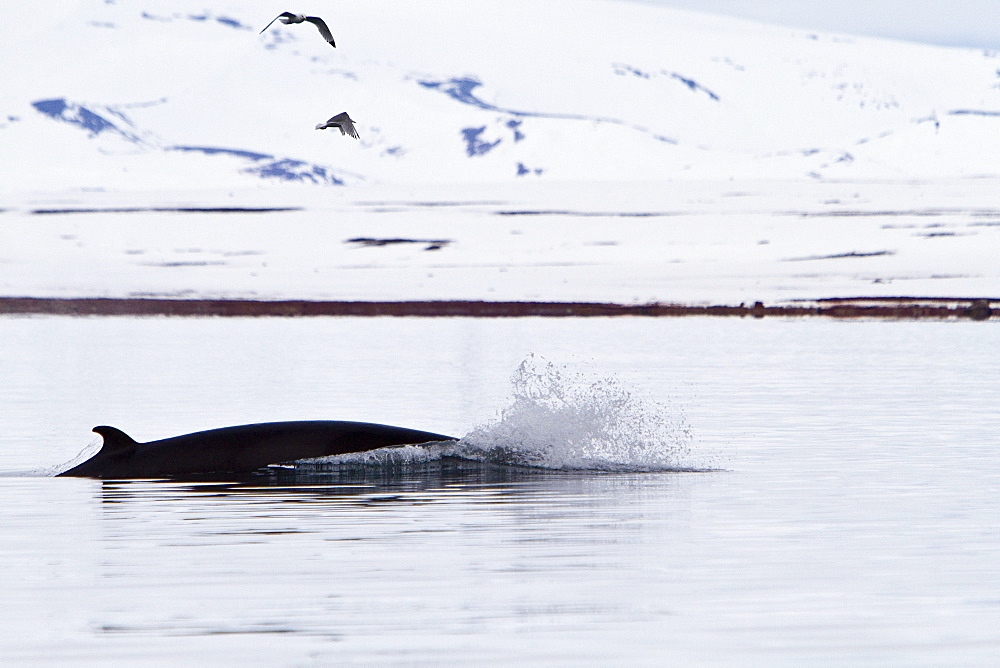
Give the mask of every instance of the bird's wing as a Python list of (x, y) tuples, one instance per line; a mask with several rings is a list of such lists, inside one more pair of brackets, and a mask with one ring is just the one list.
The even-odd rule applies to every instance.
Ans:
[(352, 119), (351, 120), (345, 111), (344, 115), (346, 120), (342, 121), (342, 126), (348, 135), (355, 139), (359, 139), (359, 136)]
[(315, 25), (318, 29), (322, 37), (335, 48), (336, 47), (333, 36), (323, 18), (310, 16), (305, 19)]
[(291, 16), (291, 12), (284, 12), (278, 15), (262, 30), (260, 34), (261, 34), (274, 23), (274, 22), (283, 17)]
[(347, 112), (341, 112), (328, 120), (325, 124), (317, 125), (317, 129), (323, 129), (335, 127), (341, 130), (342, 134), (346, 134), (356, 139), (360, 139), (353, 122), (350, 118)]

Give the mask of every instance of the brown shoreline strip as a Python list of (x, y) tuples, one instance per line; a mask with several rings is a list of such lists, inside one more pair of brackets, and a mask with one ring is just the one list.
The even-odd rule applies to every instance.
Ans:
[(214, 214), (223, 213), (267, 213), (297, 211), (303, 210), (299, 207), (151, 207), (112, 207), (108, 208), (43, 208), (30, 210), (30, 214), (38, 215), (89, 214), (98, 213), (114, 213), (118, 214), (141, 213), (210, 213)]
[(767, 317), (795, 317), (814, 316), (839, 318), (924, 319), (956, 319), (987, 320), (999, 314), (990, 307), (1000, 299), (954, 299), (942, 304), (939, 298), (879, 298), (877, 304), (869, 303), (876, 298), (815, 301), (812, 305), (766, 306), (759, 301), (751, 306), (699, 306), (655, 303), (631, 304), (572, 302), (412, 301), (319, 301), (297, 300), (271, 301), (228, 299), (85, 298), (0, 297), (0, 314), (37, 314), (71, 316), (163, 316), (186, 317), (307, 317), (330, 316), (368, 317), (463, 317), (486, 318), (529, 317), (602, 317), (625, 316), (669, 317), (692, 316)]

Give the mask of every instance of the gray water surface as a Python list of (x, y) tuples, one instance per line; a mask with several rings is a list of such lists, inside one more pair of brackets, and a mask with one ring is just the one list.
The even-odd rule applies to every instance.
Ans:
[[(219, 664), (306, 665), (439, 664), (990, 665), (1000, 657), (1000, 372), (995, 323), (863, 322), (625, 318), (596, 320), (20, 318), (0, 318), (0, 573), (0, 664)], [(638, 402), (618, 418), (635, 420), (636, 435), (662, 437), (667, 459), (712, 470), (696, 473), (559, 470), (444, 461), (317, 474), (284, 470), (242, 481), (100, 481), (47, 476), (98, 440), (89, 428), (114, 423), (142, 441), (228, 424), (285, 419), (360, 419), (463, 435), (475, 429), (512, 435), (555, 455), (573, 448), (583, 422), (606, 419), (623, 390)], [(536, 380), (574, 410), (558, 410), (511, 374), (529, 358)], [(532, 420), (502, 412), (517, 393), (540, 402)], [(612, 456), (634, 458), (637, 450), (618, 446)]]

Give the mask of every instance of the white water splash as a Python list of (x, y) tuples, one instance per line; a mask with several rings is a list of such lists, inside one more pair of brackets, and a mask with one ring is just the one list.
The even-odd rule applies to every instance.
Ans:
[(319, 471), (349, 469), (370, 467), (375, 468), (388, 468), (416, 466), (437, 460), (444, 456), (444, 451), (450, 448), (451, 442), (441, 444), (388, 446), (373, 450), (300, 460), (294, 463), (296, 469), (310, 469)]
[(456, 445), (454, 455), (497, 463), (567, 470), (638, 471), (705, 470), (694, 462), (691, 431), (680, 409), (637, 395), (615, 378), (599, 377), (588, 371), (574, 371), (531, 355), (519, 366), (512, 378), (512, 400), (495, 421), (473, 430)]
[(36, 469), (26, 475), (35, 475), (49, 477), (55, 477), (60, 473), (68, 470), (82, 463), (97, 454), (103, 448), (103, 440), (100, 436), (96, 436), (89, 442), (85, 448), (72, 459), (65, 463), (53, 465)]
[(512, 399), (494, 421), (476, 428), (459, 441), (434, 444), (398, 446), (296, 462), (295, 467), (316, 470), (388, 469), (417, 467), (450, 458), (500, 465), (562, 470), (642, 472), (647, 471), (700, 471), (711, 470), (693, 450), (691, 432), (682, 411), (669, 405), (637, 395), (616, 378), (599, 377), (590, 371), (576, 371), (531, 354), (512, 375)]

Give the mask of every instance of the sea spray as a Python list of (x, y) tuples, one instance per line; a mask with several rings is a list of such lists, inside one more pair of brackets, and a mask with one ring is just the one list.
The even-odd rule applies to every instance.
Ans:
[(640, 471), (703, 470), (693, 462), (691, 431), (681, 411), (660, 402), (637, 395), (615, 377), (601, 377), (590, 371), (577, 371), (532, 355), (522, 362), (512, 376), (512, 399), (496, 420), (473, 430), (453, 447), (456, 455), (501, 464), (572, 470)]
[(381, 468), (403, 468), (424, 464), (441, 458), (446, 443), (439, 446), (405, 445), (391, 446), (371, 450), (317, 458), (300, 460), (295, 463), (296, 467), (303, 470), (310, 468), (319, 471), (326, 469), (347, 470), (354, 468), (374, 467)]
[(511, 376), (511, 399), (495, 420), (472, 430), (458, 441), (421, 445), (398, 446), (296, 462), (296, 469), (347, 472), (365, 469), (396, 470), (418, 469), (447, 460), (462, 460), (506, 467), (530, 467), (553, 470), (641, 472), (713, 470), (692, 447), (692, 433), (681, 409), (636, 393), (615, 377), (601, 376), (589, 369), (576, 370), (565, 364), (558, 365), (530, 354)]
[(29, 475), (39, 475), (49, 477), (53, 477), (62, 472), (68, 470), (89, 459), (98, 453), (103, 447), (103, 438), (96, 436), (90, 440), (90, 441), (84, 449), (68, 462), (45, 467), (32, 471)]

